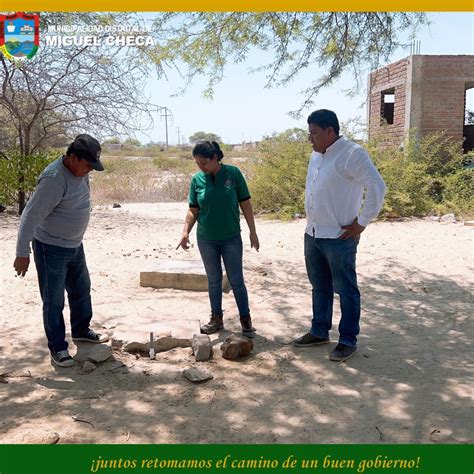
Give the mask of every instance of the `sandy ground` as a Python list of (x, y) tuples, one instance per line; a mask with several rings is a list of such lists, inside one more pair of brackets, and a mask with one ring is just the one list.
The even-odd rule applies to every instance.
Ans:
[[(359, 352), (350, 360), (341, 364), (328, 361), (327, 354), (337, 341), (339, 310), (336, 306), (331, 346), (296, 349), (289, 342), (309, 328), (311, 299), (303, 262), (303, 220), (288, 223), (258, 220), (257, 225), (262, 248), (259, 254), (249, 248), (246, 230), (245, 269), (254, 323), (258, 331), (252, 357), (236, 362), (224, 360), (218, 348), (224, 337), (239, 327), (232, 293), (224, 296), (227, 332), (213, 339), (216, 355), (211, 362), (201, 363), (213, 372), (214, 380), (195, 386), (181, 376), (182, 370), (194, 364), (189, 348), (160, 353), (154, 361), (119, 352), (91, 374), (82, 374), (80, 366), (69, 369), (56, 368), (51, 365), (42, 327), (41, 309), (34, 263), (25, 278), (14, 278), (13, 264), (18, 217), (0, 213), (1, 294), (0, 374), (11, 373), (0, 385), (0, 442), (5, 443), (35, 443), (51, 441), (50, 433), (57, 432), (62, 443), (473, 443), (473, 376), (472, 281), (472, 227), (419, 220), (374, 223), (367, 228), (359, 245), (358, 265), (363, 304)], [(84, 243), (93, 285), (94, 328), (103, 330), (119, 322), (130, 325), (186, 319), (208, 318), (207, 294), (139, 287), (139, 271), (158, 258), (199, 258), (196, 246), (186, 253), (175, 250), (180, 235), (186, 204), (129, 204), (119, 209), (95, 208)], [(74, 421), (73, 416), (91, 423)]]

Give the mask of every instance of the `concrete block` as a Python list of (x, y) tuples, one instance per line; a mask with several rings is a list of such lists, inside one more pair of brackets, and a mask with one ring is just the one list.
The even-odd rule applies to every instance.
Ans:
[[(155, 268), (146, 271), (140, 272), (140, 285), (144, 287), (163, 288), (170, 288), (182, 290), (199, 291), (207, 291), (208, 287), (207, 278), (202, 261), (192, 260), (160, 260), (154, 263)], [(230, 286), (224, 270), (223, 271), (223, 292), (230, 292)]]
[(193, 335), (192, 343), (193, 355), (195, 356), (195, 360), (199, 362), (200, 361), (205, 361), (209, 360), (212, 356), (213, 351), (212, 349), (210, 337), (207, 335)]

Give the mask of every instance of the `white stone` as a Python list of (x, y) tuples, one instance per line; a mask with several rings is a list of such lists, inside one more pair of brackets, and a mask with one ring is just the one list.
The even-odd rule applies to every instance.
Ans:
[(81, 362), (90, 361), (96, 363), (100, 363), (105, 361), (112, 356), (112, 351), (110, 346), (106, 344), (96, 344), (84, 342), (85, 343), (77, 343), (77, 351), (74, 359)]
[(441, 222), (455, 222), (456, 220), (455, 215), (452, 213), (447, 214), (443, 215), (440, 219)]

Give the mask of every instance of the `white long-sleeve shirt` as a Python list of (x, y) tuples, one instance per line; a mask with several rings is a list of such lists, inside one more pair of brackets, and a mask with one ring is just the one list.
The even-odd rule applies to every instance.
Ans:
[[(317, 238), (338, 238), (343, 232), (342, 226), (351, 224), (357, 216), (359, 225), (366, 226), (377, 216), (381, 209), (386, 188), (382, 178), (372, 162), (366, 150), (359, 145), (342, 137), (329, 146), (324, 154), (313, 152), (308, 166), (305, 195), (305, 207), (307, 219), (306, 233)], [(365, 191), (364, 205), (361, 210), (364, 191)]]

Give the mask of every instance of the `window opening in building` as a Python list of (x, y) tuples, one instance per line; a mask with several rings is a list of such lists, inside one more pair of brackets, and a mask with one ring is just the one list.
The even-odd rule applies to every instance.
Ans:
[(394, 114), (395, 96), (395, 92), (394, 88), (381, 92), (381, 114), (382, 122), (386, 122), (388, 124), (394, 124)]
[[(463, 132), (463, 149), (465, 153), (474, 150), (474, 84), (471, 82), (466, 84), (465, 97), (465, 108)], [(471, 163), (471, 167), (474, 167), (474, 163)]]

